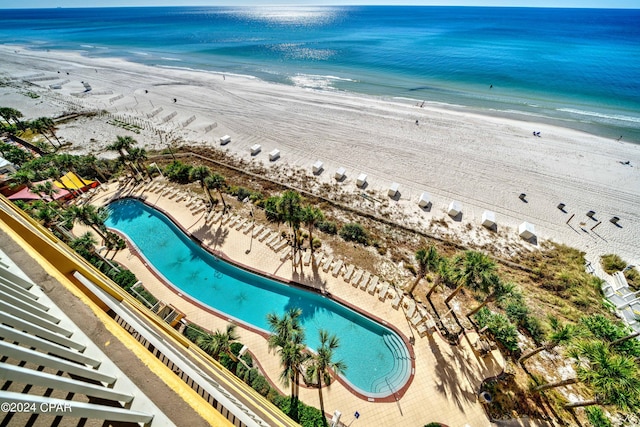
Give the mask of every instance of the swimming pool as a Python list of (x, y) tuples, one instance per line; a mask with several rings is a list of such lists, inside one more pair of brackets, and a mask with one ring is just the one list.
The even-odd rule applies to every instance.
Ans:
[(272, 312), (282, 315), (288, 308), (302, 308), (302, 323), (306, 331), (307, 344), (312, 350), (319, 346), (318, 329), (325, 329), (334, 334), (340, 339), (340, 346), (336, 352), (336, 360), (342, 360), (348, 365), (343, 379), (362, 394), (371, 397), (386, 397), (398, 391), (409, 379), (411, 372), (411, 362), (408, 349), (400, 337), (392, 330), (322, 295), (278, 282), (244, 270), (213, 256), (184, 234), (172, 221), (159, 211), (135, 199), (120, 199), (109, 204), (109, 215), (106, 225), (125, 234), (156, 271), (176, 288), (213, 309), (250, 326), (269, 332), (266, 316)]

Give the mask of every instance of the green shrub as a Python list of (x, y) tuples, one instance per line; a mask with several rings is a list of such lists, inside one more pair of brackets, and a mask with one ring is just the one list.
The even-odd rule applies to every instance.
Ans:
[(259, 375), (257, 375), (250, 384), (252, 388), (262, 395), (262, 396), (266, 396), (268, 395), (271, 388), (268, 382), (263, 376)]
[(628, 264), (619, 256), (614, 254), (607, 254), (602, 256), (601, 257), (601, 264), (605, 272), (609, 274), (612, 274), (618, 271), (622, 271)]
[(488, 331), (501, 346), (511, 353), (517, 353), (519, 350), (517, 339), (517, 327), (511, 323), (507, 317), (501, 314), (491, 312), (485, 306), (475, 315), (475, 319), (481, 328), (486, 326)]
[(337, 234), (337, 226), (335, 222), (331, 221), (321, 221), (316, 224), (316, 228), (321, 231), (327, 234), (333, 235)]
[(176, 160), (165, 168), (165, 174), (169, 180), (180, 183), (185, 184), (190, 183), (190, 174), (192, 167), (181, 162)]
[(341, 228), (339, 233), (342, 238), (347, 241), (352, 241), (366, 245), (368, 242), (369, 237), (367, 231), (358, 223), (347, 223)]
[(188, 338), (190, 341), (195, 343), (200, 336), (206, 334), (205, 330), (199, 326), (193, 323), (189, 323), (185, 329), (184, 332), (184, 336)]
[(134, 285), (138, 281), (136, 276), (130, 271), (123, 268), (124, 267), (119, 267), (120, 271), (116, 273), (112, 279), (114, 282), (127, 291), (129, 291), (130, 287)]
[(322, 245), (322, 243), (320, 239), (316, 237), (313, 238), (312, 247), (315, 249), (317, 249), (321, 247)]
[(612, 427), (612, 423), (601, 408), (597, 406), (591, 406), (586, 408), (585, 409), (585, 413), (589, 422), (590, 422), (592, 426), (597, 427)]

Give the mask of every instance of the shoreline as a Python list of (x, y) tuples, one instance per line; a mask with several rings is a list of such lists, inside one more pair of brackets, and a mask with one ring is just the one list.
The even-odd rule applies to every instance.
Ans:
[[(427, 104), (422, 108), (400, 102), (357, 94), (303, 89), (244, 77), (145, 66), (116, 59), (96, 59), (69, 52), (14, 51), (16, 46), (1, 46), (7, 59), (1, 69), (4, 75), (19, 79), (41, 73), (32, 83), (41, 97), (33, 101), (8, 86), (3, 87), (3, 104), (22, 110), (27, 118), (60, 113), (71, 103), (139, 120), (145, 124), (140, 134), (130, 133), (146, 149), (162, 149), (156, 130), (166, 131), (165, 138), (177, 139), (191, 145), (221, 148), (229, 155), (250, 163), (259, 163), (273, 174), (289, 176), (302, 169), (320, 186), (328, 184), (347, 196), (362, 192), (353, 184), (359, 173), (367, 173), (369, 185), (365, 191), (383, 199), (380, 205), (359, 201), (360, 205), (410, 224), (425, 225), (441, 218), (448, 224), (443, 233), (478, 241), (502, 240), (505, 248), (523, 246), (529, 250), (538, 248), (520, 241), (515, 230), (523, 220), (535, 224), (539, 241), (551, 239), (584, 250), (592, 264), (603, 253), (616, 253), (632, 264), (640, 262), (634, 243), (640, 235), (640, 145), (617, 141), (547, 124), (446, 109)], [(75, 144), (72, 151), (104, 155), (104, 147), (119, 134), (130, 135), (127, 131), (100, 122), (100, 118), (60, 126), (59, 135)], [(496, 212), (499, 231), (490, 235), (478, 224), (484, 209)], [(447, 205), (454, 199), (463, 204), (462, 221), (451, 221), (446, 214)], [(431, 194), (433, 206), (428, 212), (417, 207), (417, 199), (423, 190)], [(400, 199), (386, 199), (386, 190), (392, 182), (400, 183)], [(347, 168), (347, 179), (337, 185), (332, 177), (338, 166)], [(310, 173), (311, 165), (319, 159), (325, 163), (325, 172), (317, 176)], [(584, 215), (589, 210), (595, 210), (602, 225), (591, 231), (596, 223)], [(272, 149), (280, 150), (283, 156), (274, 163), (265, 159)], [(250, 156), (248, 148), (256, 143), (262, 145), (262, 154)], [(222, 148), (217, 141), (221, 135), (231, 135), (232, 142)], [(60, 80), (70, 80), (55, 92), (47, 86)], [(93, 89), (80, 98), (83, 89), (80, 81), (88, 81)], [(607, 220), (614, 215), (621, 217), (621, 229)], [(566, 214), (555, 208), (560, 201), (567, 204)], [(577, 214), (570, 227), (564, 224), (572, 213)], [(519, 193), (527, 193), (528, 204), (518, 199)], [(532, 137), (532, 130), (541, 132), (541, 138)], [(159, 107), (164, 110), (151, 116)]]

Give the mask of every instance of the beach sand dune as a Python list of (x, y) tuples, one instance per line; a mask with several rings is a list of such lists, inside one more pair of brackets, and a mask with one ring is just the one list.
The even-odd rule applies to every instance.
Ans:
[[(367, 174), (367, 190), (384, 200), (392, 181), (400, 184), (400, 200), (390, 201), (386, 209), (400, 211), (407, 222), (427, 226), (432, 219), (445, 218), (450, 201), (459, 200), (464, 208), (461, 221), (449, 221), (449, 232), (456, 231), (462, 241), (492, 236), (488, 231), (465, 234), (465, 224), (479, 226), (483, 210), (496, 211), (499, 235), (505, 247), (521, 245), (516, 229), (524, 220), (535, 225), (539, 241), (549, 238), (584, 250), (592, 262), (605, 253), (617, 253), (632, 264), (640, 263), (637, 241), (640, 236), (640, 145), (607, 139), (552, 125), (481, 115), (462, 109), (452, 110), (427, 102), (423, 108), (404, 100), (384, 99), (337, 92), (317, 91), (268, 83), (250, 77), (201, 72), (179, 69), (144, 66), (117, 59), (87, 58), (75, 53), (31, 51), (2, 45), (1, 77), (14, 79), (17, 85), (0, 87), (4, 105), (20, 109), (27, 117), (54, 116), (75, 105), (137, 119), (142, 132), (131, 135), (148, 148), (163, 148), (157, 130), (165, 131), (163, 142), (177, 138), (194, 145), (218, 146), (221, 135), (230, 135), (233, 141), (223, 148), (233, 155), (274, 169), (283, 165), (302, 169), (319, 182), (334, 184), (333, 174), (338, 167), (346, 167), (346, 180), (338, 185), (357, 195), (356, 178), (361, 173)], [(59, 134), (74, 144), (73, 151), (104, 153), (104, 146), (126, 131), (107, 124), (106, 116), (61, 126)], [(429, 192), (434, 206), (428, 212), (416, 206), (423, 190)], [(36, 100), (22, 95), (24, 77), (31, 77), (32, 89), (42, 96)], [(324, 162), (324, 173), (313, 177), (311, 167), (318, 159)], [(248, 147), (260, 143), (263, 152), (252, 158)], [(281, 158), (271, 163), (267, 154), (274, 149), (280, 150)], [(49, 85), (67, 80), (60, 89), (49, 89)], [(613, 215), (620, 217), (619, 227), (608, 221)], [(590, 209), (596, 212), (595, 220), (585, 216)], [(564, 212), (556, 208), (559, 202), (567, 204)], [(86, 92), (82, 82), (88, 82), (93, 90)], [(572, 214), (576, 214), (568, 226), (566, 222)], [(518, 197), (526, 193), (525, 202)]]

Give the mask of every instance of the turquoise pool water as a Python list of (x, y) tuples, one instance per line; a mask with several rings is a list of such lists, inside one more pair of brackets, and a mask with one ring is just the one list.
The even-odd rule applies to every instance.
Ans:
[(122, 199), (109, 204), (110, 215), (105, 225), (127, 235), (156, 271), (184, 293), (231, 318), (269, 332), (265, 316), (272, 311), (280, 315), (290, 308), (297, 307), (302, 308), (302, 323), (306, 331), (307, 345), (312, 349), (319, 347), (318, 330), (325, 329), (339, 337), (340, 346), (336, 353), (336, 360), (342, 359), (347, 365), (347, 370), (343, 378), (356, 389), (370, 397), (385, 397), (400, 389), (410, 377), (411, 363), (408, 350), (404, 343), (394, 331), (324, 296), (268, 279), (241, 269), (211, 255), (188, 237), (163, 214), (139, 201), (131, 199)]

